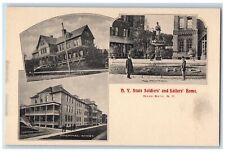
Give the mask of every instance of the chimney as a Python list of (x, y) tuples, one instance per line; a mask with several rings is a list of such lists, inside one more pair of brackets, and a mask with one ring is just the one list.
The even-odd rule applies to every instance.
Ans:
[(66, 29), (64, 29), (64, 26), (62, 22), (62, 36), (65, 36), (66, 34)]
[(62, 29), (62, 36), (65, 36), (66, 34), (66, 29)]

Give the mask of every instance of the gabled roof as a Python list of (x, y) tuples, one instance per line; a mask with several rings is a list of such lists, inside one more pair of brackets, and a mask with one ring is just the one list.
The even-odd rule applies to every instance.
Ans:
[[(66, 32), (69, 34), (71, 34), (71, 35), (69, 39), (81, 36), (86, 28), (87, 29), (88, 29), (93, 37), (94, 39), (94, 37), (89, 28), (88, 25), (84, 25), (86, 26), (83, 26), (77, 29), (70, 32)], [(64, 37), (62, 36), (58, 38), (57, 37), (57, 42), (56, 43), (58, 44), (64, 42)]]
[(46, 43), (51, 44), (56, 44), (56, 40), (58, 39), (48, 36), (40, 35), (39, 38), (36, 48), (38, 47), (41, 39), (44, 39)]
[[(44, 39), (47, 44), (57, 45), (58, 44), (64, 42), (64, 36), (58, 37), (59, 38), (54, 38), (50, 36), (48, 36), (40, 35), (39, 38), (36, 48), (36, 50), (34, 50), (32, 54), (39, 52), (37, 50), (37, 49), (39, 45), (41, 39)], [(88, 30), (91, 34), (92, 37), (94, 38), (94, 37), (89, 27), (87, 26), (89, 25), (84, 25), (86, 26), (83, 26), (77, 29), (70, 32), (68, 32), (66, 33), (71, 35), (70, 36), (68, 39), (70, 39), (81, 36), (85, 30)]]
[(55, 44), (57, 39), (52, 37), (41, 35), (42, 38), (49, 44)]
[(62, 85), (56, 85), (58, 86), (49, 87), (39, 92), (35, 95), (30, 98), (37, 98), (38, 96), (38, 94), (46, 92), (50, 92), (52, 95), (52, 93), (63, 92), (67, 94), (71, 94), (63, 88)]

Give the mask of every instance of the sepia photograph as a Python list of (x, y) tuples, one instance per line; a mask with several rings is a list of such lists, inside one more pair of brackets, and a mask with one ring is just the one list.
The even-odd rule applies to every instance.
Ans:
[[(73, 140), (107, 140), (107, 127), (108, 105), (108, 78), (107, 73), (103, 73), (77, 77), (69, 77), (62, 79), (44, 80), (40, 81), (28, 82), (26, 80), (26, 76), (24, 71), (19, 71), (19, 139), (24, 140), (40, 140), (44, 139)], [(87, 83), (85, 86), (84, 82)]]
[(85, 75), (99, 73), (108, 71), (108, 67), (109, 35), (110, 28), (113, 18), (100, 15), (90, 14), (68, 14), (51, 18), (36, 24), (24, 31), (20, 35), (21, 47), (26, 75), (28, 81), (34, 81), (72, 76)]
[(220, 101), (220, 42), (221, 22), (220, 18), (221, 8), (147, 8), (111, 7), (107, 8), (101, 7), (64, 7), (60, 6), (54, 7), (28, 7), (7, 6), (6, 11), (6, 24), (7, 28), (6, 37), (6, 82), (4, 118), (5, 122), (4, 135), (6, 145), (67, 146), (72, 148), (86, 146), (143, 146), (147, 147), (154, 146), (182, 146), (215, 147), (220, 145)]
[(109, 62), (110, 82), (113, 83), (183, 83), (202, 84), (206, 84), (207, 62), (207, 25), (205, 25), (203, 20), (199, 19), (197, 15), (189, 14), (185, 15), (159, 14), (149, 14), (147, 15), (122, 15), (113, 22), (112, 27), (110, 27), (110, 58)]

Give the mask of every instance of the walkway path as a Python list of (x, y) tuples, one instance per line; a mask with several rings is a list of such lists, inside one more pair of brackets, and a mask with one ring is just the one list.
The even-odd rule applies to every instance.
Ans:
[(68, 130), (65, 132), (59, 132), (51, 134), (40, 136), (30, 138), (26, 138), (26, 140), (39, 140), (44, 138), (48, 138), (51, 137), (65, 134), (69, 133), (76, 132), (84, 130), (98, 127), (106, 125), (107, 124), (100, 124), (102, 125), (88, 127), (84, 128), (82, 128), (70, 131)]

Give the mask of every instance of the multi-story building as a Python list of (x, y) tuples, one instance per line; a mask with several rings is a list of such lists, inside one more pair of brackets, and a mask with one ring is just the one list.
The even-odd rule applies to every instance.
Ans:
[(102, 111), (98, 109), (97, 110), (97, 123), (100, 124), (102, 123)]
[(86, 102), (84, 99), (80, 99), (78, 96), (74, 95), (71, 94), (62, 87), (62, 85), (57, 85), (59, 86), (49, 87), (31, 97), (31, 104), (26, 106), (22, 108), (24, 109), (25, 108), (25, 115), (29, 120), (32, 125), (43, 127), (61, 128), (63, 126), (69, 127), (78, 126), (86, 126), (95, 125), (96, 123), (96, 117), (97, 105), (92, 100), (91, 104)]
[(139, 29), (140, 30), (144, 30), (144, 27), (145, 19), (144, 15), (122, 15), (122, 16), (114, 21), (111, 28), (110, 29), (110, 55), (111, 57), (122, 58), (126, 58), (129, 53), (129, 52), (133, 47), (133, 41), (132, 39), (134, 35), (138, 34)]
[(102, 123), (106, 124), (107, 122), (107, 115), (106, 114), (102, 114)]
[(191, 15), (176, 15), (178, 16), (174, 16), (174, 21), (173, 40), (173, 58), (181, 58), (182, 56), (187, 57), (191, 56), (190, 55), (190, 54), (194, 54), (195, 58), (199, 59), (206, 55), (206, 48), (207, 34), (207, 30), (203, 22), (199, 19), (197, 19), (197, 16)]
[(87, 25), (84, 26), (79, 28), (75, 30), (70, 32), (66, 31), (66, 29), (62, 28), (62, 34), (59, 38), (54, 38), (53, 35), (49, 36), (40, 35), (36, 48), (32, 54), (32, 58), (34, 59), (36, 64), (35, 65), (36, 67), (40, 66), (57, 65), (66, 64), (67, 62), (67, 55), (68, 57), (68, 61), (71, 63), (85, 60), (85, 55), (87, 54), (86, 50), (81, 47), (91, 46), (89, 45), (94, 46), (94, 37), (91, 31)]
[(90, 107), (91, 112), (90, 116), (91, 120), (90, 118), (91, 125), (97, 125), (98, 124), (97, 117), (97, 109), (98, 111), (97, 106), (94, 101), (90, 101), (88, 104)]

